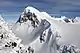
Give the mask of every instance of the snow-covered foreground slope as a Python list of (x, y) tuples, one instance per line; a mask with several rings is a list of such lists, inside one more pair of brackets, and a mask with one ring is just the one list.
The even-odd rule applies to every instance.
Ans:
[[(12, 34), (12, 30), (9, 29), (7, 24), (1, 16), (0, 17), (0, 53), (17, 53), (18, 50), (20, 52), (21, 51), (20, 47), (22, 46), (20, 45), (24, 45), (22, 44), (21, 43), (22, 40), (18, 37), (15, 36), (13, 32)], [(23, 48), (24, 47), (22, 47), (22, 48)], [(24, 51), (25, 51), (25, 50), (24, 49)]]

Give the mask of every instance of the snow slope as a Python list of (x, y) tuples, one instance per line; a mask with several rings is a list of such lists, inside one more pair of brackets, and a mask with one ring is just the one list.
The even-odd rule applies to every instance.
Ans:
[[(18, 53), (16, 52), (18, 48), (19, 49), (20, 44), (21, 46), (21, 42), (22, 40), (20, 38), (15, 36), (13, 32), (12, 34), (12, 30), (9, 29), (7, 24), (4, 19), (3, 19), (1, 15), (0, 16), (0, 53)], [(15, 46), (13, 45), (15, 42), (16, 45)]]

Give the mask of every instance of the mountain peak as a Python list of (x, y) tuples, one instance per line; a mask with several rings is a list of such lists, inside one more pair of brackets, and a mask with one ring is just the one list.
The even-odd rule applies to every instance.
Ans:
[(28, 12), (29, 9), (30, 11), (30, 12), (34, 13), (38, 13), (39, 12), (36, 8), (29, 6), (27, 7), (26, 7), (24, 11)]

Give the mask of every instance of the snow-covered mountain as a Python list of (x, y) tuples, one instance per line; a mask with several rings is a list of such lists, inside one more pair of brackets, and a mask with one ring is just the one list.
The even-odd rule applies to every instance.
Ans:
[[(47, 50), (46, 53), (53, 53), (53, 52), (58, 52), (56, 51), (56, 47), (58, 47), (56, 46), (57, 43), (56, 43), (56, 36), (58, 36), (58, 33), (54, 35), (53, 34), (56, 33), (56, 31), (54, 33), (52, 33), (52, 29), (51, 29), (51, 23), (48, 21), (48, 19), (47, 20), (45, 15), (49, 15), (47, 13), (44, 15), (44, 14), (42, 14), (42, 12), (39, 12), (39, 11), (32, 7), (28, 7), (24, 9), (24, 12), (22, 12), (22, 14), (20, 15), (20, 18), (22, 19), (22, 18), (25, 18), (26, 17), (26, 18), (29, 18), (27, 16), (25, 16), (25, 13), (27, 15), (28, 12), (27, 11), (29, 10), (31, 13), (34, 13), (37, 17), (36, 16), (37, 20), (39, 20), (39, 24), (38, 23), (36, 27), (34, 27), (32, 26), (31, 22), (34, 22), (31, 20), (30, 19), (27, 19), (27, 21), (24, 22), (21, 22), (19, 21), (13, 26), (12, 30), (13, 32), (16, 36), (19, 36), (23, 40), (23, 44), (27, 44), (27, 45), (34, 45), (33, 47), (34, 47), (36, 53), (44, 53), (45, 52), (45, 50)], [(45, 43), (42, 44), (40, 43), (40, 40), (39, 40), (41, 36), (44, 36), (44, 33), (45, 33)], [(37, 43), (37, 45), (39, 45), (39, 47), (35, 47)], [(45, 50), (42, 49), (40, 49), (44, 47)], [(34, 17), (32, 16), (32, 19), (34, 19)], [(51, 49), (54, 48), (54, 50)], [(36, 20), (34, 20), (36, 22)], [(53, 44), (55, 45), (53, 46)], [(20, 23), (22, 23), (20, 24)], [(53, 43), (53, 42), (55, 42)], [(24, 16), (25, 16), (25, 17)], [(50, 16), (51, 17), (51, 16)], [(21, 20), (22, 21), (22, 20)], [(51, 32), (50, 32), (51, 31)], [(35, 43), (35, 44), (34, 44)], [(55, 44), (54, 43), (55, 43)], [(55, 48), (54, 47), (55, 47)], [(41, 51), (42, 50), (42, 51)]]
[(72, 20), (76, 23), (79, 23), (80, 21), (80, 17), (76, 17), (75, 19)]
[[(70, 53), (68, 52), (75, 53), (80, 53), (80, 49), (79, 43), (80, 37), (79, 39), (80, 32), (79, 34), (80, 28), (79, 30), (80, 24), (78, 23), (73, 22), (75, 23), (73, 23), (71, 19), (67, 19), (67, 18), (63, 16), (62, 18), (52, 18), (49, 14), (45, 12), (41, 12), (34, 8), (29, 6), (28, 8), (27, 6), (21, 14), (18, 20), (15, 24), (11, 24), (11, 25), (5, 22), (3, 18), (0, 15), (0, 53), (3, 53), (1, 52), (6, 51), (6, 53), (25, 53), (29, 52), (40, 53), (66, 53), (64, 52)], [(77, 48), (78, 46), (79, 48)], [(77, 46), (74, 46), (75, 45)], [(30, 49), (27, 49), (28, 48)]]
[[(24, 13), (23, 11), (22, 14), (21, 13), (20, 18), (27, 18), (27, 16), (25, 16), (25, 13), (27, 15), (28, 11), (30, 11), (30, 12), (35, 14), (37, 17), (36, 16), (37, 20), (38, 18), (39, 24), (38, 23), (36, 27), (33, 27), (31, 23), (33, 21), (28, 19), (26, 20), (28, 21), (21, 22), (21, 24), (18, 23), (18, 22), (13, 26), (12, 30), (15, 35), (21, 37), (19, 38), (23, 39), (23, 44), (25, 44), (30, 45), (28, 44), (32, 45), (31, 44), (35, 46), (32, 47), (36, 47), (33, 43), (38, 44), (40, 47), (34, 49), (38, 52), (37, 53), (39, 52), (40, 53), (45, 53), (43, 52), (49, 53), (53, 53), (53, 52), (57, 53), (56, 48), (57, 50), (56, 42), (58, 44), (58, 42), (60, 43), (59, 44), (65, 44), (63, 43), (68, 44), (73, 44), (79, 46), (79, 42), (78, 44), (79, 40), (78, 42), (79, 38), (77, 39), (75, 41), (75, 36), (77, 38), (78, 35), (79, 36), (80, 33), (76, 32), (79, 31), (79, 22), (78, 24), (72, 23), (72, 20), (71, 19), (67, 19), (64, 17), (63, 17), (60, 19), (53, 18), (48, 14), (45, 12), (41, 12), (36, 9), (32, 7), (28, 7), (24, 9)], [(46, 31), (47, 31), (46, 34), (46, 40), (45, 38), (46, 42), (42, 44), (40, 44), (39, 39), (40, 35), (44, 33)], [(57, 41), (56, 36), (56, 34), (54, 33), (58, 32), (57, 35), (60, 34), (61, 38), (60, 40), (58, 41)], [(48, 33), (49, 29), (51, 29), (51, 32), (53, 32), (50, 36)], [(68, 23), (66, 23), (65, 19), (71, 21)], [(32, 18), (34, 19), (33, 15)], [(35, 20), (34, 20), (35, 22), (37, 21)], [(70, 38), (67, 37), (71, 36), (70, 37)], [(77, 34), (77, 36), (75, 35)], [(53, 38), (54, 36), (55, 38)], [(56, 43), (53, 43), (54, 42)]]
[[(24, 9), (24, 12), (22, 12), (22, 14), (20, 15), (20, 18), (26, 18), (26, 16), (25, 16), (28, 10), (30, 10), (31, 13), (34, 13), (36, 17), (36, 20), (34, 19), (34, 17), (32, 17), (33, 20), (29, 20), (28, 18), (26, 22), (21, 23), (21, 25), (19, 23), (17, 23), (13, 26), (12, 31), (18, 36), (20, 36), (25, 42), (24, 43), (28, 44), (28, 42), (30, 42), (29, 39), (32, 41), (35, 40), (35, 38), (37, 38), (40, 35), (40, 33), (43, 33), (43, 31), (45, 31), (48, 28), (50, 27), (50, 23), (47, 20), (41, 20), (42, 17), (42, 14), (39, 11), (32, 7), (28, 7)], [(32, 36), (35, 36), (35, 38), (31, 38)], [(42, 24), (44, 24), (44, 26)], [(35, 27), (33, 25), (35, 25)], [(40, 32), (40, 30), (42, 31)], [(35, 35), (34, 33), (36, 33)], [(27, 40), (25, 41), (25, 39)], [(34, 24), (35, 21), (35, 24)], [(45, 24), (44, 24), (45, 21)], [(36, 22), (36, 21), (38, 21)], [(37, 22), (39, 22), (37, 23)], [(22, 36), (22, 35), (24, 35)], [(25, 37), (27, 37), (25, 38)], [(39, 31), (38, 31), (39, 30)], [(22, 33), (23, 32), (23, 33)], [(31, 40), (32, 39), (32, 40)]]

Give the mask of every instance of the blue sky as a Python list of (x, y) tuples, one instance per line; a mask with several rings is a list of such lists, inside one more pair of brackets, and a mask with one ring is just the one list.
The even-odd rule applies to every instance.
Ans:
[(21, 12), (24, 10), (25, 6), (29, 6), (27, 5), (32, 6), (40, 10), (41, 11), (45, 11), (51, 15), (54, 15), (54, 13), (57, 17), (58, 15), (61, 16), (59, 15), (72, 16), (80, 16), (80, 0), (0, 0), (0, 13), (4, 18), (4, 19), (8, 21), (17, 20)]

